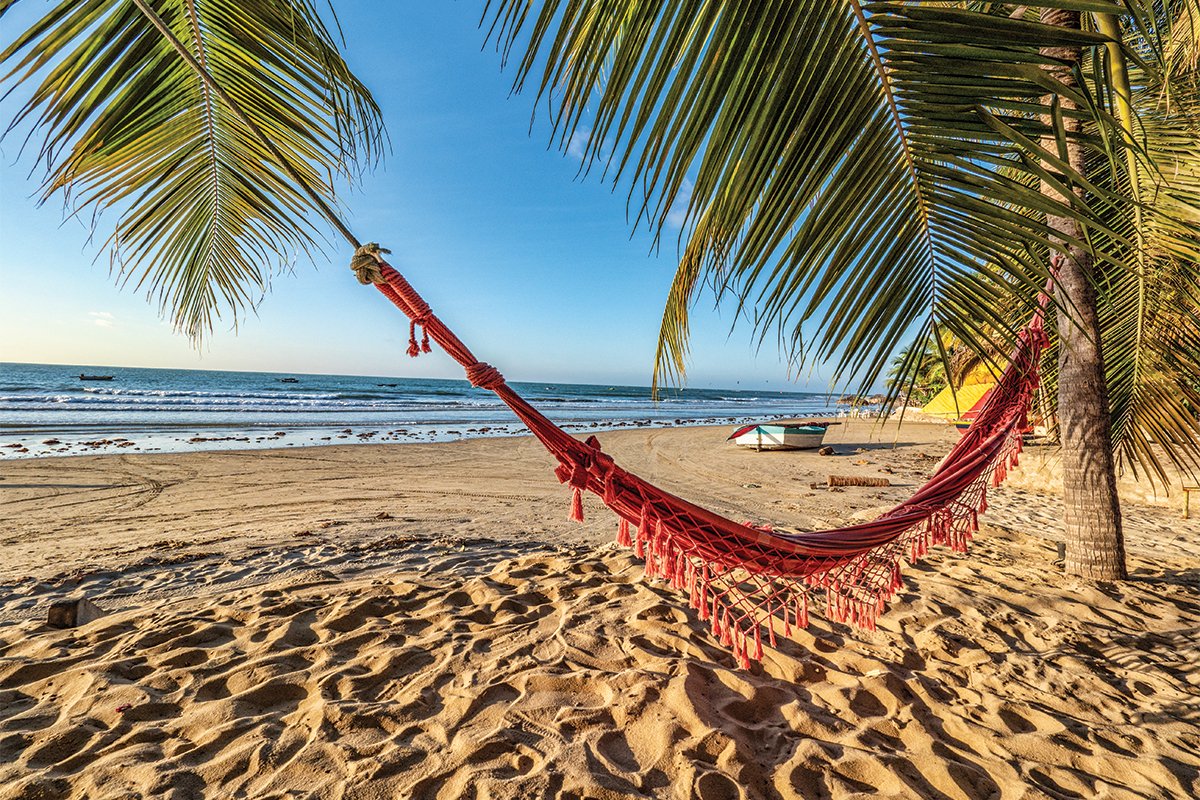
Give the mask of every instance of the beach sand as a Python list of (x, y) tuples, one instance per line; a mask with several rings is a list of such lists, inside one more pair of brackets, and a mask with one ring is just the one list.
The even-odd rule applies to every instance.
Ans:
[[(1053, 563), (1061, 513), (1053, 482), (1029, 481), (996, 491), (971, 553), (962, 557), (941, 549), (905, 571), (905, 584), (874, 632), (856, 631), (814, 615), (811, 626), (743, 671), (667, 584), (643, 579), (638, 559), (612, 545), (616, 518), (588, 497), (583, 525), (566, 521), (569, 493), (551, 477), (552, 461), (533, 440), (518, 439), (238, 452), (39, 458), (2, 463), (0, 486), (0, 796), (16, 798), (393, 798), (515, 798), (1186, 797), (1200, 792), (1200, 521), (1182, 521), (1176, 509), (1127, 504), (1130, 582), (1096, 585), (1066, 577)], [(618, 431), (599, 437), (620, 462), (663, 487), (727, 515), (812, 529), (868, 518), (912, 493), (949, 449), (955, 433), (944, 425), (879, 428), (858, 422), (833, 427), (826, 439), (839, 453), (754, 453), (725, 445), (726, 428)], [(46, 626), (50, 601), (82, 594), (110, 613), (72, 630)], [(812, 489), (829, 474), (888, 477), (886, 488)]]

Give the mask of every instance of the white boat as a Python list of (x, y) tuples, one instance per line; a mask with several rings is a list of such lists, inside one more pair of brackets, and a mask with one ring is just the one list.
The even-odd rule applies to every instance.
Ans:
[(762, 450), (812, 449), (821, 447), (828, 423), (799, 420), (781, 420), (773, 422), (748, 425), (738, 429), (728, 438), (737, 445)]

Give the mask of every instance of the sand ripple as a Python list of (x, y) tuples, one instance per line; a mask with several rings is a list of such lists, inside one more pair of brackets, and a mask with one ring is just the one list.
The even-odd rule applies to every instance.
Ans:
[[(1200, 598), (1194, 574), (1160, 570), (1140, 582), (1100, 588), (1044, 576), (1022, 562), (1044, 558), (1045, 541), (1012, 534), (987, 536), (970, 559), (945, 558), (915, 571), (878, 633), (854, 633), (821, 620), (744, 672), (662, 584), (644, 582), (635, 560), (613, 548), (544, 550), (460, 570), (456, 561), (402, 574), (339, 577), (334, 569), (303, 571), (207, 596), (163, 596), (70, 631), (52, 631), (33, 619), (0, 625), (0, 793), (7, 797), (621, 798), (894, 797), (1185, 797), (1200, 791)], [(243, 564), (210, 567), (236, 576)]]

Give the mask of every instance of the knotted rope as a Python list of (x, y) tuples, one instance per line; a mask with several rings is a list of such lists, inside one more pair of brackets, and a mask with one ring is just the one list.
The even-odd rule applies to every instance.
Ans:
[(383, 263), (382, 254), (391, 254), (390, 250), (383, 248), (377, 243), (371, 242), (358, 246), (351, 259), (350, 267), (355, 273), (360, 284), (386, 284), (379, 267)]
[(482, 362), (476, 362), (466, 367), (466, 377), (473, 387), (494, 391), (506, 382), (503, 376), (493, 365)]

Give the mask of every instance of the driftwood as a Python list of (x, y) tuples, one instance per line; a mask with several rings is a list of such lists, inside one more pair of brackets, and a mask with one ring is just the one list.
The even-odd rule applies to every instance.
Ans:
[(827, 485), (831, 487), (859, 486), (868, 487), (886, 487), (891, 485), (890, 480), (886, 478), (877, 477), (828, 475)]

